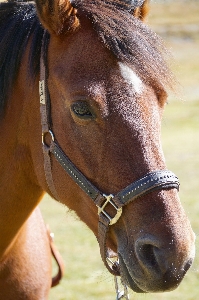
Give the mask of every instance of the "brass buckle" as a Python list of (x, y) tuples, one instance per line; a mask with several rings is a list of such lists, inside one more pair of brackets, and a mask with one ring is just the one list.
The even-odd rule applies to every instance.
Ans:
[[(112, 225), (116, 223), (120, 217), (122, 213), (122, 207), (120, 208), (118, 208), (112, 200), (115, 197), (112, 194), (108, 195), (103, 194), (103, 195), (106, 199), (105, 203), (100, 208), (98, 205), (98, 215), (100, 215), (100, 213), (104, 214), (109, 220), (109, 225)], [(106, 206), (109, 202), (115, 209), (117, 211), (115, 216), (113, 218), (104, 210)]]

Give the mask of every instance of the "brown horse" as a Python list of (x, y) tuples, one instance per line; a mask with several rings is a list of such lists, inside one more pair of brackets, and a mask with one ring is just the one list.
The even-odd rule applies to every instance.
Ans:
[[(192, 263), (194, 255), (194, 235), (188, 220), (178, 198), (178, 180), (174, 174), (167, 171), (160, 141), (160, 128), (162, 111), (167, 98), (166, 90), (173, 87), (173, 78), (166, 65), (163, 55), (164, 50), (159, 39), (142, 21), (147, 9), (147, 1), (93, 0), (75, 0), (71, 3), (67, 0), (36, 0), (36, 8), (34, 3), (0, 3), (0, 107), (1, 117), (0, 134), (1, 140), (0, 163), (0, 299), (47, 299), (51, 283), (51, 255), (45, 226), (37, 206), (46, 192), (75, 211), (80, 218), (98, 237), (102, 258), (109, 271), (115, 275), (121, 275), (123, 283), (137, 292), (149, 292), (168, 291), (177, 287)], [(120, 260), (110, 265), (107, 262), (107, 246), (116, 254)]]

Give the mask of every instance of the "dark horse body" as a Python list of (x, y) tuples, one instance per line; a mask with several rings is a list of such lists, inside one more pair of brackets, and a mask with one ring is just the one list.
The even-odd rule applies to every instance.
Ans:
[[(39, 64), (44, 28), (48, 30), (49, 43), (47, 56), (48, 70), (48, 87), (51, 100), (51, 121), (54, 134), (63, 150), (91, 182), (106, 194), (116, 194), (131, 183), (150, 172), (166, 169), (160, 142), (160, 123), (162, 111), (166, 100), (165, 88), (172, 85), (170, 74), (159, 52), (159, 41), (148, 28), (132, 15), (136, 15), (142, 19), (143, 13), (134, 6), (130, 14), (129, 6), (119, 1), (75, 1), (75, 10), (68, 1), (37, 1), (37, 13), (34, 4), (3, 3), (0, 7), (0, 99), (1, 118), (0, 133), (1, 140), (0, 163), (1, 168), (0, 179), (0, 299), (47, 299), (51, 283), (51, 256), (48, 239), (41, 215), (37, 207), (45, 192), (51, 193), (45, 179), (43, 156), (41, 141), (41, 128), (39, 100)], [(117, 223), (111, 227), (108, 236), (108, 246), (120, 256), (120, 270), (124, 282), (137, 292), (151, 292), (171, 290), (178, 286), (192, 262), (194, 254), (194, 235), (178, 198), (177, 190), (168, 188), (146, 194), (124, 207), (122, 215)], [(76, 212), (83, 222), (97, 235), (98, 218), (96, 205), (89, 198), (64, 171), (53, 157), (51, 157), (53, 181), (60, 201)]]

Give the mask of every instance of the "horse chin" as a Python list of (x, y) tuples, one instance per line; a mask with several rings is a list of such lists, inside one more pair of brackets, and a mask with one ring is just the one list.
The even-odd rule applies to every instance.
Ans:
[(125, 284), (131, 289), (135, 292), (138, 293), (146, 293), (146, 292), (139, 288), (137, 284), (133, 279), (129, 272), (127, 267), (121, 255), (119, 254), (118, 253), (120, 265), (121, 278), (121, 282), (122, 280), (123, 284)]
[(138, 283), (136, 279), (134, 279), (129, 271), (127, 266), (124, 260), (121, 255), (122, 254), (118, 254), (120, 265), (121, 280), (123, 284), (125, 284), (136, 293), (147, 293), (171, 291), (177, 288), (184, 277), (184, 276), (191, 265), (192, 263), (192, 259), (190, 259), (184, 268), (184, 270), (182, 271), (180, 276), (170, 275), (172, 274), (171, 270), (169, 270), (161, 277), (163, 278), (156, 278), (156, 282), (151, 282), (151, 284), (148, 283), (148, 289), (145, 281), (145, 287), (146, 289), (141, 288), (139, 282)]

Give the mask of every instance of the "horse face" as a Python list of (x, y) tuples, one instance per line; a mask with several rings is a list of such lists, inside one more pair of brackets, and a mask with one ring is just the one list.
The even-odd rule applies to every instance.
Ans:
[[(107, 194), (115, 194), (145, 174), (152, 171), (166, 169), (164, 158), (160, 142), (160, 124), (161, 116), (166, 97), (165, 92), (151, 87), (137, 76), (133, 69), (117, 60), (101, 43), (87, 21), (82, 21), (82, 28), (76, 33), (61, 39), (52, 35), (49, 47), (49, 78), (48, 83), (52, 106), (52, 112), (53, 128), (56, 138), (63, 149), (73, 162), (91, 182), (97, 186), (99, 190)], [(155, 191), (136, 200), (124, 208), (122, 216), (116, 224), (111, 226), (107, 244), (113, 251), (118, 252), (123, 280), (134, 290), (138, 292), (149, 292), (166, 291), (176, 288), (191, 265), (194, 255), (194, 236), (189, 222), (180, 203), (176, 190)], [(53, 160), (53, 173), (60, 175), (55, 177), (55, 185), (62, 201), (78, 215), (91, 229), (97, 236), (97, 225), (98, 221), (97, 210), (94, 204), (75, 184), (64, 172), (57, 163)]]

